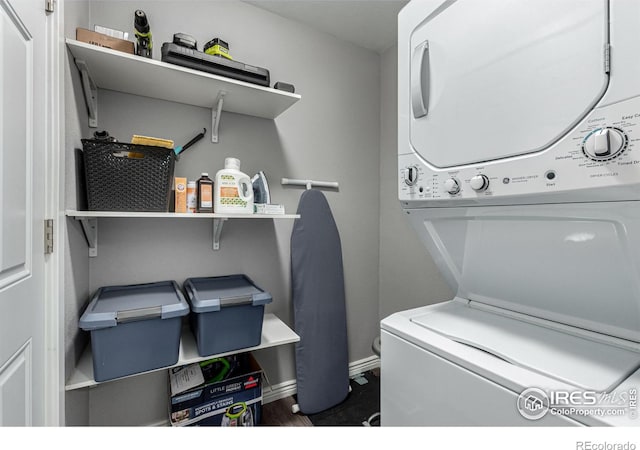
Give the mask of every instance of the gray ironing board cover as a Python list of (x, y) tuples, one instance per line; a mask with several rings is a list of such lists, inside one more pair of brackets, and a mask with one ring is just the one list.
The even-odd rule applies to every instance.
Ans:
[(295, 220), (291, 240), (292, 299), (294, 312), (295, 331), (301, 337), (295, 347), (297, 386), (297, 402), (303, 414), (313, 414), (330, 408), (342, 402), (349, 393), (348, 349), (343, 266), (340, 236), (326, 198), (319, 190), (307, 190), (301, 196), (297, 212), (301, 217)]

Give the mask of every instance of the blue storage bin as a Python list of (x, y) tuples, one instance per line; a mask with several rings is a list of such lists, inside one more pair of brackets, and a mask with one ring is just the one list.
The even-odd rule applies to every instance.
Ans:
[(96, 291), (79, 322), (80, 329), (90, 331), (95, 381), (103, 381), (169, 366), (176, 364), (179, 356), (182, 317), (189, 313), (189, 307), (175, 280), (145, 284), (102, 287)]
[(190, 323), (196, 340), (199, 356), (208, 356), (256, 346), (261, 343), (262, 328), (264, 313), (264, 306), (272, 301), (271, 295), (258, 287), (246, 275), (231, 275), (218, 277), (188, 278), (183, 285), (192, 311)]

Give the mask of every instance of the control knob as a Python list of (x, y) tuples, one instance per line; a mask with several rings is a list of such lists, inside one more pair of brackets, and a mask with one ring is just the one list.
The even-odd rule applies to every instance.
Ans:
[(471, 188), (477, 192), (481, 192), (484, 191), (488, 188), (489, 184), (489, 180), (487, 176), (482, 174), (480, 174), (471, 178), (470, 182)]
[(586, 156), (591, 159), (600, 161), (613, 159), (621, 154), (625, 150), (627, 143), (627, 137), (622, 131), (616, 128), (604, 128), (593, 131), (583, 142), (583, 151)]
[(460, 184), (457, 179), (453, 178), (452, 178), (445, 180), (444, 185), (445, 191), (452, 195), (454, 195), (460, 192)]
[(418, 179), (418, 168), (415, 166), (410, 166), (408, 167), (407, 167), (404, 173), (404, 179), (405, 183), (409, 186), (413, 186), (417, 183)]

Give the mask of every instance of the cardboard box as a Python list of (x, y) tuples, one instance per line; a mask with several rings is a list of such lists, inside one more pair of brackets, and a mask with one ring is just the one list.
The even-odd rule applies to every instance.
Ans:
[[(172, 426), (255, 426), (260, 425), (262, 397), (262, 369), (250, 352), (221, 358), (216, 358), (187, 366), (169, 369), (169, 386), (170, 394), (169, 415)], [(201, 383), (196, 386), (187, 387), (195, 381)], [(219, 378), (222, 372), (222, 381), (210, 381)]]
[(187, 178), (179, 177), (175, 177), (175, 213), (187, 213)]
[(256, 203), (254, 206), (254, 213), (259, 214), (278, 215), (276, 214), (284, 215), (285, 213), (284, 205), (276, 204), (260, 204)]
[(120, 39), (86, 29), (82, 28), (76, 28), (76, 40), (111, 49), (121, 51), (127, 53), (134, 54), (134, 43), (131, 41)]

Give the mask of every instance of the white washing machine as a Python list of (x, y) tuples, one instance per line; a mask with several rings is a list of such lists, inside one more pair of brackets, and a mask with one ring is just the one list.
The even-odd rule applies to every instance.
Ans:
[(640, 377), (640, 2), (623, 0), (475, 0), (413, 1), (399, 13), (398, 195), (407, 216), (456, 294), (453, 300), (391, 315), (381, 322), (381, 425), (638, 425), (637, 391)]

